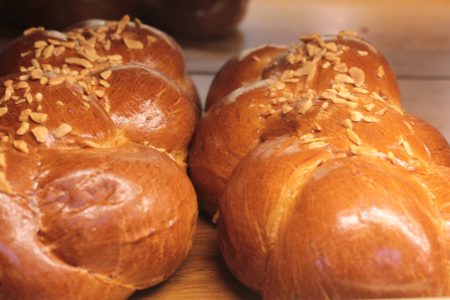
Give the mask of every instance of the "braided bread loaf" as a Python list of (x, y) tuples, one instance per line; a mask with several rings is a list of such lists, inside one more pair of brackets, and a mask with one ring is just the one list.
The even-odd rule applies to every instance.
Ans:
[(185, 74), (182, 54), (174, 41), (163, 33), (137, 22), (131, 23), (126, 15), (120, 22), (94, 21), (62, 33), (33, 28), (11, 43), (0, 55), (0, 72), (7, 75), (1, 79), (0, 96), (0, 299), (125, 299), (137, 289), (143, 289), (159, 283), (171, 275), (187, 255), (192, 243), (197, 213), (195, 193), (185, 171), (185, 160), (188, 144), (198, 118), (198, 112), (193, 99), (185, 91), (195, 92)]
[(337, 36), (330, 36), (325, 39), (316, 34), (302, 37), (299, 45), (291, 47), (266, 46), (248, 51), (229, 61), (217, 75), (211, 87), (207, 104), (209, 108), (195, 135), (189, 158), (189, 168), (202, 205), (207, 212), (214, 214), (218, 208), (219, 241), (226, 263), (239, 280), (268, 299), (327, 299), (440, 295), (450, 295), (450, 150), (447, 142), (435, 129), (423, 121), (403, 111), (395, 78), (386, 61), (371, 45), (349, 32), (343, 32)]

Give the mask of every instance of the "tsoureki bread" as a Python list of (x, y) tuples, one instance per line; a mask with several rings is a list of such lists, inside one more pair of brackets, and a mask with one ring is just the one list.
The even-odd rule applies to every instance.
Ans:
[(209, 108), (195, 135), (189, 158), (189, 168), (203, 208), (212, 215), (217, 212), (220, 246), (227, 265), (240, 281), (267, 299), (335, 299), (450, 295), (450, 148), (444, 137), (429, 124), (407, 113), (402, 109), (395, 76), (384, 58), (375, 48), (351, 32), (342, 32), (336, 36), (322, 37), (316, 34), (302, 37), (300, 44), (292, 47), (265, 46), (245, 52), (227, 63), (217, 75), (211, 87), (207, 104)]
[(1, 84), (0, 94), (0, 299), (125, 299), (137, 289), (142, 289), (158, 284), (170, 276), (185, 258), (191, 246), (197, 217), (196, 195), (184, 170), (187, 147), (199, 115), (193, 97), (195, 91), (185, 73), (183, 57), (179, 47), (170, 37), (137, 21), (132, 23), (127, 15), (119, 21), (94, 21), (79, 25), (63, 33), (35, 28), (27, 31), (0, 53)]

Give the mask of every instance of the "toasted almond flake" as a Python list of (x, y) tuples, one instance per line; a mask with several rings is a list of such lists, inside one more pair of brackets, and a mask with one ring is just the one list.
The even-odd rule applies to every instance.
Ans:
[(338, 71), (336, 72), (346, 73), (348, 72), (348, 68), (346, 64), (344, 63), (340, 63), (336, 64), (333, 68), (333, 70)]
[(76, 44), (74, 41), (69, 41), (65, 42), (61, 42), (61, 45), (67, 48), (71, 49), (75, 48)]
[(372, 92), (371, 95), (371, 97), (375, 99), (384, 103), (385, 103), (385, 99), (378, 93), (376, 92)]
[(61, 45), (61, 42), (58, 40), (53, 39), (49, 39), (47, 40), (50, 44), (54, 45), (58, 46), (56, 45)]
[(328, 69), (331, 65), (332, 64), (328, 61), (327, 61), (323, 63), (322, 66), (323, 69)]
[(19, 121), (23, 122), (27, 121), (30, 114), (32, 112), (31, 109), (27, 108), (27, 109), (22, 110), (19, 116)]
[(8, 107), (4, 106), (6, 107), (0, 107), (0, 117), (4, 116), (8, 111)]
[(25, 81), (23, 80), (28, 80), (30, 76), (29, 74), (24, 74), (26, 75), (21, 75), (19, 76), (19, 80)]
[(282, 110), (283, 113), (285, 114), (291, 112), (293, 110), (292, 106), (288, 105), (283, 105)]
[(87, 59), (75, 57), (70, 57), (65, 59), (65, 63), (72, 65), (77, 65), (87, 69), (93, 68), (93, 67), (92, 63), (87, 60)]
[(36, 100), (36, 101), (41, 102), (43, 99), (43, 94), (39, 92), (37, 93), (36, 93), (34, 97)]
[(30, 115), (31, 120), (32, 120), (36, 123), (41, 124), (45, 123), (48, 117), (48, 115), (44, 113), (34, 112), (30, 112), (29, 117)]
[(158, 40), (157, 39), (157, 38), (153, 36), (149, 35), (148, 34), (146, 38), (147, 40), (147, 44), (150, 45)]
[(313, 142), (308, 144), (308, 149), (314, 149), (323, 148), (329, 145), (328, 144), (328, 143), (321, 141), (317, 141), (319, 142)]
[(384, 115), (385, 111), (386, 113), (387, 108), (383, 108), (381, 109), (375, 113), (376, 115), (380, 116)]
[(347, 104), (347, 100), (344, 99), (339, 97), (334, 97), (330, 100), (335, 104)]
[(383, 66), (380, 65), (377, 69), (377, 73), (376, 74), (378, 78), (383, 78), (385, 74)]
[(45, 143), (48, 137), (48, 130), (46, 127), (38, 126), (34, 128), (31, 131), (35, 138), (37, 142), (41, 143)]
[(100, 72), (101, 79), (102, 77), (105, 81), (106, 80), (111, 76), (112, 72), (111, 70), (107, 70), (101, 73)]
[(300, 114), (304, 114), (311, 108), (313, 104), (311, 99), (308, 99), (303, 105), (299, 111)]
[(312, 43), (308, 43), (306, 46), (306, 50), (309, 56), (312, 57), (316, 55), (320, 50), (321, 49)]
[(327, 101), (323, 102), (322, 106), (321, 104), (321, 109), (325, 109), (326, 110), (329, 106), (329, 102), (325, 102)]
[(10, 185), (8, 180), (7, 179), (6, 175), (4, 172), (0, 172), (0, 192), (2, 192), (8, 194), (13, 194), (13, 191)]
[(36, 49), (40, 49), (45, 47), (49, 44), (46, 41), (40, 40), (38, 42), (37, 40), (34, 44), (34, 46)]
[(45, 48), (43, 51), (43, 58), (46, 59), (50, 58), (53, 54), (55, 48), (53, 44), (51, 44), (46, 47)]
[(354, 84), (358, 87), (362, 86), (364, 83), (365, 79), (365, 75), (362, 69), (361, 69), (357, 67), (352, 67), (349, 69), (349, 73), (353, 80), (354, 80)]
[(38, 111), (41, 111), (42, 109), (42, 105), (37, 105), (39, 106), (35, 109)]
[(345, 104), (350, 108), (355, 109), (360, 105), (356, 102), (352, 102), (349, 101)]
[(3, 82), (3, 84), (5, 87), (9, 87), (12, 86), (13, 82), (12, 80), (7, 80)]
[(365, 122), (371, 123), (375, 123), (380, 121), (379, 119), (373, 116), (365, 116), (364, 119)]
[(24, 153), (29, 153), (29, 151), (28, 146), (26, 142), (22, 140), (17, 140), (13, 141), (13, 147), (20, 151)]
[(57, 57), (64, 53), (65, 49), (65, 47), (61, 46), (60, 47), (56, 47), (53, 52), (53, 55)]
[(352, 142), (357, 145), (361, 145), (361, 140), (357, 134), (351, 129), (347, 128), (346, 130), (347, 136), (351, 142)]
[(56, 104), (60, 106), (64, 106), (64, 103), (62, 101), (58, 100), (57, 102), (56, 100)]
[(350, 37), (354, 37), (358, 36), (358, 33), (356, 31), (348, 30), (342, 30), (337, 34), (341, 37), (345, 37), (346, 36)]
[(367, 56), (368, 54), (368, 52), (366, 51), (361, 50), (357, 50), (358, 55), (361, 56)]
[(44, 74), (42, 70), (40, 69), (34, 69), (30, 74), (32, 79), (40, 79)]
[(309, 41), (316, 40), (316, 41), (321, 39), (320, 35), (317, 33), (311, 33), (313, 34), (302, 35), (300, 36), (300, 40), (303, 42), (307, 42)]
[(350, 129), (354, 128), (353, 127), (352, 121), (349, 119), (344, 119), (343, 124), (344, 127)]
[(40, 84), (43, 85), (47, 83), (48, 82), (48, 78), (46, 77), (41, 77), (39, 80)]
[(18, 129), (16, 130), (16, 134), (19, 135), (23, 135), (29, 130), (30, 126), (31, 125), (27, 122), (22, 122)]
[(364, 119), (364, 115), (361, 112), (357, 111), (352, 111), (350, 112), (351, 116), (351, 120), (354, 122), (358, 122)]
[(351, 144), (350, 147), (350, 153), (356, 155), (373, 156), (378, 154), (378, 152), (376, 149), (359, 146)]
[(409, 131), (413, 132), (413, 128), (411, 124), (409, 122), (405, 121), (403, 121), (404, 125), (409, 129)]
[(2, 168), (6, 168), (7, 164), (6, 163), (6, 157), (5, 153), (0, 153), (0, 167)]
[(107, 88), (111, 86), (107, 81), (103, 80), (99, 80), (100, 85), (102, 85), (102, 86)]
[(124, 37), (123, 40), (127, 48), (132, 49), (143, 49), (144, 47), (143, 43), (137, 40), (135, 40), (128, 38)]
[(15, 85), (16, 90), (17, 89), (28, 89), (29, 87), (29, 86), (28, 82), (24, 81), (21, 81), (19, 82)]
[(25, 36), (29, 35), (35, 32), (43, 31), (45, 30), (44, 27), (31, 27), (33, 28), (29, 28), (24, 31), (23, 34)]
[(325, 45), (326, 49), (327, 49), (331, 51), (336, 52), (338, 50), (337, 47), (336, 43), (334, 42), (327, 42)]
[(259, 56), (253, 55), (252, 58), (254, 61), (259, 62), (261, 61), (261, 58), (257, 57)]
[(117, 24), (117, 28), (115, 33), (113, 35), (120, 36), (127, 26), (130, 21), (130, 17), (128, 15), (124, 15), (121, 19)]
[(351, 84), (355, 83), (353, 78), (345, 74), (337, 74), (334, 78), (335, 82), (338, 83), (346, 83)]
[[(62, 76), (55, 76), (57, 77), (50, 78), (48, 82), (50, 87), (55, 86), (62, 84), (66, 79), (66, 77)], [(45, 78), (44, 76), (43, 78)]]
[(374, 103), (371, 103), (367, 104), (363, 106), (366, 110), (370, 112), (375, 108), (375, 104)]
[(400, 143), (403, 147), (409, 156), (414, 157), (414, 154), (412, 149), (409, 143), (401, 137), (400, 139)]
[(100, 98), (104, 97), (105, 95), (105, 90), (101, 89), (96, 89), (95, 91), (95, 95)]

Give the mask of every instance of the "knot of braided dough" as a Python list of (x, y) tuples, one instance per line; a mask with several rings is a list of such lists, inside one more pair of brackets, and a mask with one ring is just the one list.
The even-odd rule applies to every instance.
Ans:
[(132, 23), (126, 16), (118, 22), (91, 21), (62, 33), (35, 28), (14, 41), (0, 54), (0, 72), (5, 76), (1, 79), (0, 132), (0, 299), (124, 299), (135, 291), (155, 285), (169, 277), (186, 257), (191, 245), (197, 217), (196, 196), (185, 171), (184, 163), (188, 144), (198, 118), (198, 111), (195, 104), (195, 92), (186, 75), (181, 50), (170, 37), (137, 21)]
[(268, 299), (319, 299), (443, 295), (450, 295), (449, 259), (450, 225), (450, 151), (447, 141), (433, 128), (423, 121), (404, 112), (400, 105), (399, 92), (394, 75), (384, 58), (370, 44), (355, 36), (342, 33), (325, 39), (317, 35), (305, 36), (299, 45), (291, 47), (266, 46), (248, 51), (228, 62), (217, 75), (210, 90), (207, 104), (209, 108), (195, 135), (189, 158), (190, 173), (204, 209), (213, 215), (219, 207), (218, 219), (220, 247), (228, 266), (239, 280)]

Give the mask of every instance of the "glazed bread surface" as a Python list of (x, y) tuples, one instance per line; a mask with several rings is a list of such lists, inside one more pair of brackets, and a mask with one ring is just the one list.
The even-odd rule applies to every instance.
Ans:
[(124, 17), (119, 21), (92, 21), (77, 25), (64, 32), (49, 31), (33, 27), (11, 43), (0, 53), (1, 95), (0, 116), (0, 299), (125, 299), (136, 290), (156, 285), (169, 277), (186, 257), (191, 245), (196, 223), (197, 209), (195, 192), (185, 172), (187, 148), (198, 118), (194, 89), (185, 73), (183, 55), (175, 41), (160, 31)]
[(301, 37), (300, 44), (290, 47), (268, 45), (249, 50), (232, 59), (218, 72), (209, 92), (206, 113), (195, 134), (189, 157), (189, 170), (202, 206), (218, 223), (220, 247), (228, 267), (241, 282), (267, 299), (332, 299), (435, 296), (450, 296), (450, 229), (449, 225), (450, 181), (450, 148), (444, 137), (430, 125), (402, 110), (396, 78), (384, 57), (371, 45), (351, 32), (342, 32), (338, 35), (322, 37), (316, 34)]

